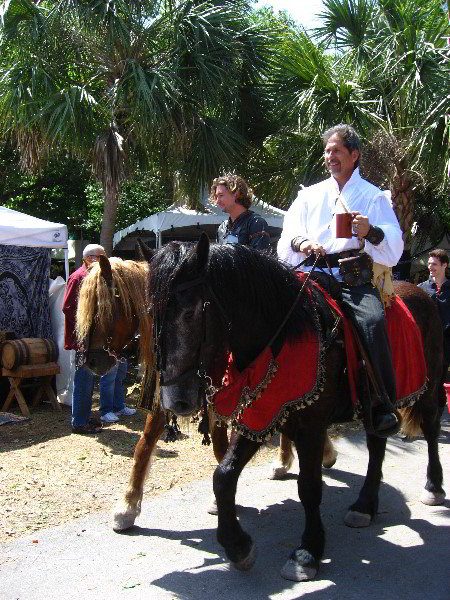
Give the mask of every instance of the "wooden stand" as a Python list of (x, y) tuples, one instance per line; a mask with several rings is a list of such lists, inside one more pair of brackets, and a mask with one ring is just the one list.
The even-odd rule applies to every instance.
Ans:
[(5, 368), (1, 368), (1, 376), (8, 376), (11, 388), (1, 410), (5, 412), (9, 407), (15, 397), (24, 416), (30, 417), (30, 412), (20, 387), (28, 387), (22, 383), (24, 379), (31, 378), (40, 378), (36, 384), (37, 390), (32, 402), (33, 408), (37, 405), (43, 395), (46, 394), (52, 405), (55, 410), (62, 410), (51, 386), (51, 378), (55, 375), (60, 373), (60, 366), (56, 363), (52, 362), (38, 365), (23, 365), (14, 370), (10, 370)]

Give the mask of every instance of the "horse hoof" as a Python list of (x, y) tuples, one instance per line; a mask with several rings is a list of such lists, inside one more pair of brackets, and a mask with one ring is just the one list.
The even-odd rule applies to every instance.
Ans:
[(249, 554), (245, 558), (238, 562), (232, 564), (237, 570), (244, 571), (250, 570), (254, 564), (256, 560), (257, 555), (257, 551), (255, 543), (252, 544)]
[(212, 515), (218, 515), (218, 511), (217, 502), (215, 496), (213, 496), (212, 500), (211, 498), (210, 504), (206, 512)]
[(134, 525), (135, 520), (137, 516), (136, 511), (126, 506), (121, 503), (119, 503), (114, 512), (113, 517), (113, 530), (117, 532), (126, 530), (130, 528)]
[(283, 478), (288, 472), (289, 468), (282, 464), (278, 462), (274, 462), (273, 464), (269, 465), (269, 467), (268, 478), (274, 480), (279, 480)]
[(432, 492), (425, 489), (421, 492), (420, 501), (426, 505), (433, 506), (440, 505), (444, 503), (446, 495), (445, 492)]
[(333, 467), (336, 462), (338, 453), (337, 452), (334, 448), (333, 448), (331, 453), (325, 457), (324, 455), (322, 463), (323, 467), (328, 469)]
[(370, 514), (362, 513), (357, 511), (353, 511), (349, 510), (346, 515), (344, 519), (345, 524), (350, 527), (354, 528), (358, 528), (367, 527), (370, 525), (372, 518)]
[(298, 582), (311, 580), (315, 578), (318, 570), (318, 563), (308, 551), (304, 550), (296, 550), (291, 556), (282, 568), (280, 572), (281, 576), (285, 579)]

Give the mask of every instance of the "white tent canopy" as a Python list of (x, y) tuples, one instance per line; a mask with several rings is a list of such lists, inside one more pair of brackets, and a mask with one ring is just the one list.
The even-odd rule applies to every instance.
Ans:
[(11, 209), (0, 206), (0, 244), (11, 245), (34, 247), (59, 248), (67, 248), (68, 234), (67, 226), (42, 220)]
[[(116, 247), (123, 240), (129, 235), (134, 234), (134, 238), (140, 231), (147, 232), (152, 232), (156, 238), (156, 245), (158, 248), (161, 244), (163, 232), (173, 231), (176, 229), (192, 228), (194, 232), (208, 226), (214, 226), (215, 230), (228, 217), (221, 209), (214, 205), (207, 203), (204, 212), (197, 211), (177, 206), (173, 206), (166, 210), (152, 215), (116, 233), (113, 240), (113, 246)], [(262, 202), (258, 201), (252, 204), (251, 210), (264, 217), (270, 228), (282, 229), (285, 211)]]

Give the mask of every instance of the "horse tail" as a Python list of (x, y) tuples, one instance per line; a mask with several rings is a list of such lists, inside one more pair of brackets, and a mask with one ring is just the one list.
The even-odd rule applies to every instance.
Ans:
[(401, 432), (409, 438), (413, 438), (422, 434), (422, 423), (423, 421), (421, 408), (419, 402), (415, 402), (411, 407), (403, 408), (398, 410), (401, 416)]

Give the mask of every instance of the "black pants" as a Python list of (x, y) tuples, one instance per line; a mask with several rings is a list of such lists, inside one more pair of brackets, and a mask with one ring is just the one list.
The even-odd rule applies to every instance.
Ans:
[(396, 399), (396, 385), (395, 374), (392, 364), (392, 357), (390, 345), (385, 325), (384, 309), (379, 290), (369, 283), (364, 285), (351, 288), (341, 284), (343, 298), (340, 304), (347, 315), (356, 327), (362, 343), (370, 359), (382, 396), (394, 404)]

